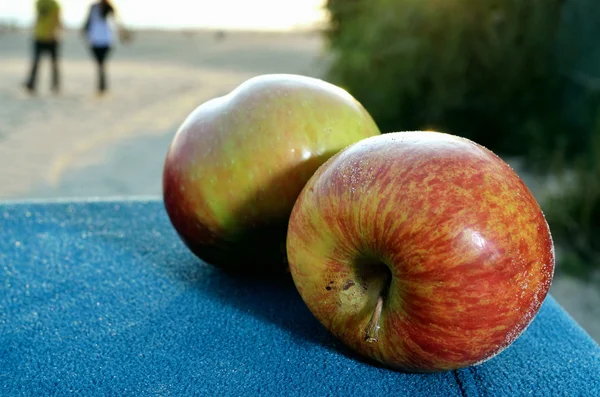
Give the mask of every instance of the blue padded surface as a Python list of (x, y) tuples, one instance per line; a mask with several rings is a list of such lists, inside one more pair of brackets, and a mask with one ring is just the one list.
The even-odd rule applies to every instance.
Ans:
[(407, 374), (373, 366), (357, 358), (329, 335), (306, 308), (291, 282), (234, 278), (199, 261), (184, 247), (171, 227), (160, 200), (47, 203), (0, 204), (0, 396), (26, 395), (35, 396), (80, 394), (91, 395), (192, 395), (341, 396), (394, 395), (431, 396), (600, 395), (600, 348), (549, 296), (529, 329), (507, 350), (481, 366), (439, 374)]

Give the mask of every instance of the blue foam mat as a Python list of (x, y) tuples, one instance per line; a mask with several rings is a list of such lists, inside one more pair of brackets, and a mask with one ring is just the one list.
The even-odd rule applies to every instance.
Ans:
[(407, 374), (374, 366), (353, 355), (321, 326), (306, 308), (291, 282), (233, 278), (199, 261), (182, 245), (171, 226), (159, 200), (46, 203), (4, 203), (0, 208), (0, 396), (94, 395), (149, 395), (384, 396), (390, 395), (435, 396), (600, 395), (600, 348), (564, 311), (549, 295), (537, 317), (524, 334), (504, 352), (480, 366), (438, 374)]

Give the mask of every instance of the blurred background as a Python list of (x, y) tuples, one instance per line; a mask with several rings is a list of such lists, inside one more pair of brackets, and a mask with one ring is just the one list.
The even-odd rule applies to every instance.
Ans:
[(58, 40), (59, 90), (52, 90), (50, 57), (41, 58), (34, 92), (24, 86), (30, 72), (38, 6), (36, 1), (0, 1), (0, 201), (127, 196), (160, 196), (162, 164), (175, 129), (196, 106), (213, 97), (223, 95), (248, 78), (265, 73), (295, 73), (321, 78), (342, 86), (364, 104), (384, 132), (420, 129), (438, 130), (466, 137), (490, 148), (511, 164), (536, 196), (551, 227), (556, 246), (557, 270), (551, 293), (596, 341), (600, 341), (600, 9), (594, 0), (393, 0), (270, 0), (170, 1), (114, 0), (116, 40), (106, 61), (107, 91), (97, 92), (98, 70), (92, 50), (82, 31), (93, 1), (59, 0), (62, 30)]

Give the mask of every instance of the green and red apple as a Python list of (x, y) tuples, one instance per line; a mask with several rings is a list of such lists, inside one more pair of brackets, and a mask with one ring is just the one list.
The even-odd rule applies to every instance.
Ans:
[(365, 139), (346, 148), (322, 165), (306, 185), (294, 206), (289, 223), (287, 246), (290, 270), (297, 289), (310, 310), (323, 325), (354, 351), (394, 369), (430, 372), (457, 369), (486, 361), (510, 345), (533, 320), (548, 292), (553, 275), (555, 262), (552, 238), (544, 216), (534, 196), (515, 172), (495, 154), (470, 140), (438, 132), (411, 131), (391, 133)]
[(363, 106), (345, 90), (322, 80), (304, 76), (284, 74), (271, 74), (254, 77), (244, 82), (228, 94), (202, 103), (183, 121), (172, 141), (165, 160), (163, 174), (163, 195), (165, 208), (174, 227), (189, 249), (204, 261), (227, 270), (257, 273), (275, 273), (287, 270), (285, 246), (288, 219), (295, 201), (305, 184), (320, 165), (343, 148), (362, 139), (380, 134), (378, 127)]

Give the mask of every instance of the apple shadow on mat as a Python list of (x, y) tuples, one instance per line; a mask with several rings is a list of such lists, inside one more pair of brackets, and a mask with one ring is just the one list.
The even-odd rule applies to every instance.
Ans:
[[(263, 323), (272, 324), (288, 333), (292, 341), (299, 344), (315, 344), (331, 350), (339, 344), (315, 318), (304, 303), (296, 289), (290, 274), (285, 274), (275, 277), (262, 275), (232, 274), (205, 262), (194, 255), (175, 234), (162, 207), (158, 227), (155, 218), (140, 217), (134, 233), (119, 233), (110, 229), (94, 231), (93, 237), (96, 244), (109, 250), (118, 261), (130, 261), (135, 258), (134, 262), (151, 273), (157, 272), (160, 276), (170, 279), (172, 283), (181, 285), (187, 290), (202, 296), (204, 301), (209, 300), (211, 304), (222, 305), (229, 309), (233, 309), (245, 316), (250, 316)], [(80, 225), (71, 230), (71, 235), (79, 236), (87, 230)], [(167, 245), (155, 242), (156, 236), (152, 233), (163, 229), (162, 239)]]
[[(244, 274), (233, 274), (214, 267), (201, 261), (190, 261), (188, 265), (203, 269), (205, 280), (197, 280), (194, 284), (198, 290), (227, 305), (267, 323), (271, 323), (287, 331), (295, 343), (302, 344), (307, 342), (321, 346), (333, 353), (342, 355), (346, 358), (364, 365), (386, 371), (391, 370), (380, 363), (360, 355), (352, 350), (331, 334), (312, 314), (302, 299), (289, 275), (277, 277), (251, 276)], [(411, 372), (399, 371), (407, 374)]]
[(166, 269), (169, 277), (175, 277), (183, 283), (193, 286), (197, 292), (212, 300), (265, 323), (273, 324), (287, 332), (294, 342), (302, 344), (307, 342), (331, 349), (335, 348), (339, 344), (318, 321), (312, 314), (302, 300), (289, 276), (269, 277), (259, 275), (237, 274), (230, 273), (206, 263), (195, 257), (188, 257), (175, 266)]
[(197, 259), (190, 259), (180, 263), (180, 267), (175, 269), (175, 275), (184, 281), (194, 286), (198, 292), (204, 294), (212, 299), (266, 323), (270, 323), (287, 332), (294, 343), (301, 345), (306, 343), (315, 344), (333, 353), (342, 355), (351, 360), (359, 362), (364, 365), (385, 370), (385, 367), (359, 355), (350, 349), (337, 339), (315, 318), (301, 298), (290, 276), (267, 277), (259, 275), (236, 274), (224, 271)]

